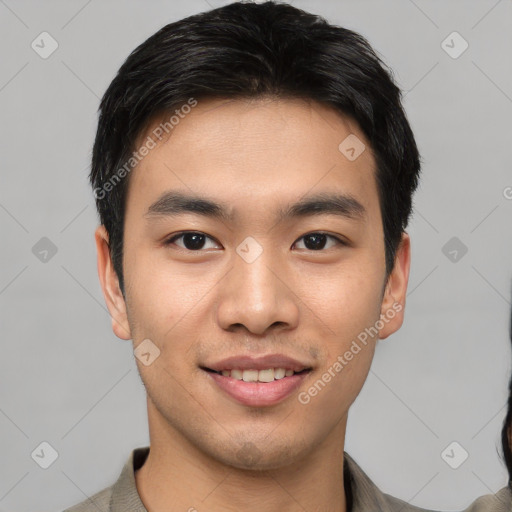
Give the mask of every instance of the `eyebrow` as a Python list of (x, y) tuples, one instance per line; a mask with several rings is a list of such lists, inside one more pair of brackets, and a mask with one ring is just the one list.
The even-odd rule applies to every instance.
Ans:
[[(367, 215), (367, 210), (359, 201), (349, 194), (331, 193), (322, 193), (306, 197), (284, 208), (277, 208), (276, 217), (277, 222), (291, 218), (321, 215), (335, 215), (352, 220), (364, 221)], [(203, 197), (175, 191), (166, 191), (155, 202), (150, 205), (144, 216), (147, 218), (176, 216), (181, 214), (192, 213), (229, 222), (233, 220), (235, 216), (231, 209), (224, 205)]]

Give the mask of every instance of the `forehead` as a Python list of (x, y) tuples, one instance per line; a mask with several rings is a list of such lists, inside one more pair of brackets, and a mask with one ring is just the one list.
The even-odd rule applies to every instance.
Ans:
[[(151, 137), (156, 144), (140, 162), (130, 175), (127, 205), (137, 204), (139, 209), (150, 206), (164, 191), (178, 189), (203, 197), (209, 196), (229, 205), (234, 215), (248, 209), (258, 208), (261, 214), (277, 203), (295, 201), (310, 194), (316, 195), (332, 192), (348, 195), (356, 199), (372, 214), (379, 205), (375, 179), (375, 161), (369, 144), (355, 121), (320, 103), (298, 99), (268, 99), (216, 99), (198, 100), (195, 108), (178, 111), (170, 124), (171, 113), (153, 120), (146, 132), (139, 137), (138, 147)], [(155, 135), (163, 131), (160, 141)], [(167, 131), (161, 129), (167, 125)]]

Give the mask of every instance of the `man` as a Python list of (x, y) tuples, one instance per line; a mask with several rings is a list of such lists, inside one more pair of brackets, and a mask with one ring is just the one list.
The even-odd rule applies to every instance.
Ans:
[(167, 25), (142, 44), (128, 57), (102, 99), (90, 176), (102, 224), (96, 230), (99, 277), (116, 336), (133, 342), (137, 366), (147, 393), (150, 446), (134, 449), (116, 483), (67, 511), (207, 511), (407, 511), (420, 510), (381, 492), (343, 449), (348, 413), (368, 374), (377, 340), (387, 338), (402, 325), (410, 263), (410, 238), (405, 232), (420, 171), (420, 157), (392, 76), (362, 36), (288, 5), (269, 2), (262, 4), (236, 3)]

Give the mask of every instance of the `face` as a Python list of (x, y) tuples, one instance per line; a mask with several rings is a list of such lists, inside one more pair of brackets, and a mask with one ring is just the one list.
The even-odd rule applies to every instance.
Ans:
[[(320, 104), (298, 100), (209, 100), (202, 100), (174, 126), (169, 137), (149, 152), (131, 173), (126, 206), (123, 268), (126, 286), (126, 302), (122, 296), (109, 258), (106, 233), (101, 225), (96, 232), (99, 274), (117, 337), (132, 340), (147, 355), (136, 362), (147, 392), (150, 435), (180, 442), (220, 462), (239, 468), (278, 468), (337, 446), (344, 437), (347, 413), (368, 375), (376, 342), (397, 330), (402, 322), (409, 268), (409, 238), (404, 234), (393, 272), (386, 282), (383, 229), (375, 176), (375, 161), (368, 143), (355, 122)], [(351, 134), (351, 144), (342, 143)]]

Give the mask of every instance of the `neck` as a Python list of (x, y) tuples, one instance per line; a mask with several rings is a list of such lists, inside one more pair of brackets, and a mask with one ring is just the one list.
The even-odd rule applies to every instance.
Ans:
[(135, 472), (137, 490), (148, 512), (161, 512), (190, 511), (229, 512), (243, 510), (247, 512), (297, 512), (307, 510), (320, 510), (327, 512), (346, 512), (346, 502), (343, 478), (343, 456), (346, 416), (319, 446), (313, 447), (307, 455), (298, 460), (286, 461), (278, 468), (266, 470), (239, 469), (225, 464), (209, 455), (192, 444), (160, 416), (148, 400), (148, 411), (150, 420), (150, 452), (143, 466)]

